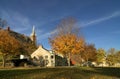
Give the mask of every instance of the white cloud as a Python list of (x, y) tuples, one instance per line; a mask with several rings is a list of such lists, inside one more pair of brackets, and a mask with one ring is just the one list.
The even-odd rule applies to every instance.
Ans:
[(38, 36), (38, 40), (41, 40), (48, 39), (49, 36), (50, 38), (50, 36), (55, 34), (57, 31), (57, 29), (55, 29), (51, 31), (46, 33), (42, 33), (42, 35), (40, 36)]
[[(30, 34), (32, 31), (32, 25), (31, 20), (27, 17), (23, 15), (18, 12), (9, 10), (10, 11), (2, 10), (1, 9), (0, 14), (2, 17), (0, 17), (6, 20), (7, 20), (8, 24), (10, 25), (11, 29), (17, 32), (22, 33), (27, 35), (31, 35)], [(39, 26), (43, 26), (47, 23), (49, 23), (53, 22), (62, 18), (63, 17), (54, 17), (54, 18), (49, 21), (51, 22), (47, 21), (35, 22), (36, 24), (34, 25), (38, 25), (34, 27), (36, 27), (35, 31), (36, 30), (38, 42), (46, 39), (57, 32), (57, 30), (56, 29), (48, 32), (44, 32), (43, 30), (40, 30)]]
[(114, 12), (111, 14), (107, 16), (102, 17), (91, 21), (81, 23), (81, 26), (84, 27), (94, 24), (95, 24), (105, 21), (112, 19), (112, 18), (120, 16), (120, 11), (115, 11), (117, 12)]
[(30, 29), (31, 29), (32, 25), (29, 19), (21, 14), (15, 11), (7, 10), (9, 11), (3, 10), (1, 10), (0, 13), (2, 17), (0, 17), (6, 20), (7, 20), (9, 26), (15, 31), (22, 33), (27, 30)]

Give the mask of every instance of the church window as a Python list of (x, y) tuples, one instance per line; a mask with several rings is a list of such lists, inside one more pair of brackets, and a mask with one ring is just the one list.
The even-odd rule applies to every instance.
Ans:
[(51, 59), (53, 59), (54, 58), (52, 54)]
[(46, 59), (49, 57), (46, 55), (45, 58)]

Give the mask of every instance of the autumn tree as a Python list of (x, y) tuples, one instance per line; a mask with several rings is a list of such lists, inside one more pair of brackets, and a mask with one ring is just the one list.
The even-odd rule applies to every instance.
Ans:
[(117, 51), (116, 54), (118, 64), (119, 62), (120, 64), (120, 51)]
[(84, 50), (81, 54), (82, 57), (86, 62), (91, 61), (95, 61), (96, 59), (96, 49), (94, 45), (95, 44), (85, 44), (84, 49)]
[(96, 56), (97, 60), (96, 60), (98, 64), (101, 63), (103, 63), (105, 61), (106, 57), (106, 51), (104, 49), (100, 48), (97, 50), (97, 55)]
[(116, 53), (116, 49), (114, 48), (110, 48), (108, 51), (109, 54), (115, 54)]
[(115, 48), (110, 48), (108, 51), (107, 58), (106, 59), (108, 64), (109, 62), (109, 66), (110, 64), (111, 66), (115, 64), (116, 62), (117, 64), (117, 57)]
[(22, 46), (19, 41), (18, 41), (13, 37), (9, 34), (9, 31), (6, 31), (1, 29), (0, 32), (0, 54), (1, 54), (3, 58), (2, 57), (3, 63), (4, 68), (5, 66), (5, 60), (8, 55), (10, 56), (11, 55), (16, 55), (21, 52), (23, 52), (24, 47), (23, 49)]
[(84, 46), (85, 42), (83, 37), (78, 34), (80, 33), (78, 27), (76, 27), (76, 23), (75, 19), (71, 18), (65, 18), (67, 19), (63, 19), (59, 25), (58, 24), (57, 33), (55, 35), (50, 38), (49, 39), (50, 44), (54, 52), (55, 51), (57, 53), (61, 54), (68, 59), (68, 64), (70, 67), (70, 60), (71, 54), (74, 54), (79, 53), (84, 50)]

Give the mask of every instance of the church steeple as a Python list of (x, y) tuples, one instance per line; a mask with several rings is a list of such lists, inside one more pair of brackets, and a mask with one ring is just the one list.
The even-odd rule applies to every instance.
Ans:
[(33, 24), (33, 27), (31, 35), (32, 36), (36, 35), (35, 32), (35, 26)]
[(30, 37), (33, 43), (36, 44), (36, 35), (35, 30), (35, 26), (33, 25), (32, 33), (31, 33)]

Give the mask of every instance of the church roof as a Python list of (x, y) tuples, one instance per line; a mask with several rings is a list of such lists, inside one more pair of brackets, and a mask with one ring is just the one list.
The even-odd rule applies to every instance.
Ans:
[(23, 34), (18, 33), (13, 31), (9, 31), (10, 35), (14, 37), (18, 40), (23, 43), (32, 43), (31, 39), (29, 38), (31, 37), (26, 36)]

